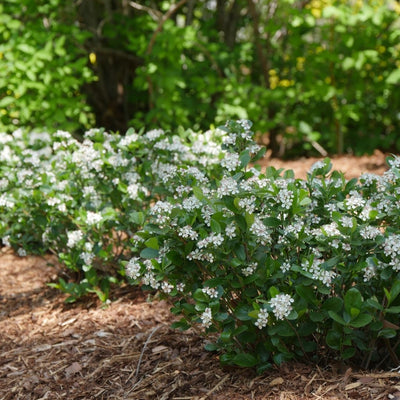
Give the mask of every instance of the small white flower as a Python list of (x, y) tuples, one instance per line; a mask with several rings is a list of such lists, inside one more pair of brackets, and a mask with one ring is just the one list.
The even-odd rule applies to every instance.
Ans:
[(255, 219), (250, 229), (250, 232), (256, 236), (256, 239), (257, 243), (264, 245), (271, 243), (271, 237), (266, 227), (263, 223), (259, 218), (255, 218)]
[(283, 273), (284, 273), (288, 272), (291, 268), (291, 266), (289, 262), (285, 262), (281, 264), (280, 268)]
[(268, 322), (268, 313), (266, 309), (260, 309), (258, 315), (255, 325), (256, 326), (260, 329), (261, 329), (267, 326)]
[(227, 225), (226, 230), (225, 228), (225, 233), (228, 238), (232, 239), (236, 237), (237, 236), (236, 231), (236, 225), (233, 221), (231, 224)]
[(68, 231), (67, 234), (68, 241), (67, 242), (67, 247), (71, 248), (75, 247), (78, 242), (83, 238), (83, 234), (82, 231), (78, 230), (74, 230), (76, 231)]
[(139, 258), (135, 257), (133, 258), (131, 258), (125, 268), (127, 276), (133, 279), (137, 279), (140, 275), (140, 272), (141, 266), (138, 261), (139, 261)]
[(203, 313), (202, 313), (201, 317), (202, 325), (206, 328), (210, 327), (212, 323), (212, 315), (211, 308), (207, 307)]
[(291, 305), (294, 301), (294, 300), (290, 295), (286, 294), (278, 294), (270, 300), (270, 304), (272, 308), (272, 310), (274, 314), (277, 319), (282, 320), (288, 316), (292, 310), (292, 305)]
[(183, 239), (187, 239), (196, 240), (198, 237), (198, 233), (191, 228), (192, 227), (188, 225), (182, 228), (179, 228), (178, 232), (178, 236), (182, 237)]
[(247, 266), (242, 269), (242, 271), (243, 275), (247, 277), (247, 276), (251, 276), (253, 274), (257, 267), (257, 263), (256, 262), (252, 262)]
[(95, 256), (93, 253), (89, 252), (82, 252), (80, 255), (80, 257), (84, 262), (87, 266), (91, 265), (93, 260)]
[(350, 217), (346, 216), (342, 216), (341, 220), (340, 221), (343, 227), (346, 227), (353, 228), (353, 219)]
[(167, 282), (163, 281), (161, 284), (161, 289), (164, 293), (168, 294), (174, 289), (173, 285), (172, 285)]
[(222, 179), (220, 183), (220, 187), (218, 188), (217, 193), (218, 197), (221, 198), (226, 195), (233, 195), (239, 193), (238, 185), (236, 181), (231, 177), (226, 177)]
[(101, 213), (91, 212), (93, 211), (87, 211), (86, 223), (89, 225), (95, 225), (99, 223), (102, 219), (102, 217)]
[(202, 290), (202, 292), (206, 294), (211, 298), (218, 298), (218, 291), (214, 288), (204, 287)]
[(25, 257), (27, 254), (26, 250), (22, 248), (18, 248), (17, 253), (19, 257)]
[(364, 282), (368, 282), (369, 281), (374, 277), (376, 276), (376, 268), (373, 266), (368, 266), (364, 268), (364, 279), (363, 277)]
[(225, 157), (221, 160), (221, 164), (223, 168), (227, 169), (229, 171), (235, 171), (240, 165), (239, 155), (236, 153), (225, 153)]

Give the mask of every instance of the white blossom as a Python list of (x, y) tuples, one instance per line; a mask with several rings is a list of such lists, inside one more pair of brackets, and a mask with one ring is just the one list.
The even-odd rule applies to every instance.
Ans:
[(268, 316), (269, 318), (268, 311), (265, 309), (260, 309), (255, 324), (259, 329), (261, 329), (267, 326), (268, 322)]
[(292, 304), (294, 300), (290, 295), (286, 294), (278, 294), (270, 300), (270, 304), (272, 308), (272, 310), (275, 316), (278, 320), (282, 320), (288, 316), (292, 310), (293, 309)]
[(217, 299), (219, 295), (218, 296), (218, 291), (214, 288), (204, 287), (203, 289), (202, 287), (202, 292), (209, 296), (210, 298), (214, 298)]
[(76, 231), (67, 231), (67, 239), (68, 239), (67, 243), (67, 247), (71, 248), (75, 247), (78, 242), (83, 238), (83, 232), (79, 230), (74, 230)]
[(238, 185), (236, 181), (231, 177), (226, 177), (221, 180), (220, 185), (220, 186), (217, 190), (217, 194), (219, 198), (220, 198), (226, 195), (233, 195), (239, 193)]
[(212, 323), (212, 315), (211, 308), (207, 307), (203, 313), (202, 313), (201, 317), (202, 325), (206, 328), (210, 327)]
[(127, 276), (133, 279), (137, 279), (140, 275), (140, 272), (141, 266), (139, 263), (139, 258), (137, 257), (133, 257), (135, 258), (131, 258), (125, 268)]
[(193, 230), (191, 226), (188, 225), (178, 229), (178, 235), (184, 239), (188, 239), (195, 240), (198, 238), (198, 234), (197, 232)]
[(86, 222), (89, 225), (95, 225), (102, 221), (102, 217), (101, 213), (91, 212), (93, 211), (87, 211)]

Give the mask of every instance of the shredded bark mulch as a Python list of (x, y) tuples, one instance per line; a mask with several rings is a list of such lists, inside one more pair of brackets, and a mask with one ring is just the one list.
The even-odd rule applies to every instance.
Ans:
[[(170, 306), (164, 301), (149, 301), (149, 295), (136, 288), (125, 286), (113, 289), (110, 303), (105, 305), (99, 302), (95, 296), (88, 296), (74, 304), (65, 303), (66, 296), (46, 285), (57, 277), (56, 261), (52, 256), (19, 258), (9, 249), (3, 248), (0, 254), (0, 399), (50, 399), (104, 399), (217, 400), (272, 399), (287, 400), (310, 399), (378, 399), (400, 400), (400, 373), (396, 371), (360, 371), (333, 362), (323, 368), (315, 365), (296, 363), (288, 363), (257, 376), (253, 370), (221, 367), (217, 355), (203, 350), (206, 339), (193, 329), (185, 332), (173, 330), (169, 327), (174, 318), (169, 311)], [(354, 169), (362, 164), (354, 162)]]

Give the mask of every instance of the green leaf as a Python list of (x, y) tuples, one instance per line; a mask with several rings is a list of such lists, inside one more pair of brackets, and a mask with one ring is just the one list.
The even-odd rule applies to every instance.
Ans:
[(152, 237), (145, 241), (145, 243), (146, 247), (157, 250), (159, 249), (159, 246), (158, 241), (156, 237)]
[(332, 319), (342, 325), (347, 325), (347, 324), (344, 319), (335, 312), (333, 311), (328, 311), (328, 314), (331, 318)]
[(251, 159), (250, 153), (246, 150), (240, 154), (239, 158), (241, 165), (242, 168), (247, 166), (249, 163)]
[(242, 367), (252, 367), (256, 365), (257, 364), (257, 360), (253, 355), (246, 353), (240, 353), (236, 355), (235, 355), (232, 360), (234, 364), (235, 364)]
[(327, 345), (333, 349), (338, 350), (340, 350), (340, 346), (342, 337), (340, 333), (334, 330), (331, 330), (327, 333), (326, 337), (326, 341)]
[(207, 343), (204, 347), (205, 350), (208, 351), (212, 352), (215, 351), (219, 350), (219, 346), (217, 344), (213, 343)]
[(351, 315), (351, 310), (352, 308), (361, 310), (363, 302), (363, 300), (361, 294), (358, 289), (354, 288), (350, 288), (346, 293), (344, 297), (344, 306), (346, 311)]
[(129, 214), (129, 217), (130, 221), (137, 225), (142, 226), (143, 226), (145, 220), (144, 213), (142, 212), (133, 212)]
[(385, 310), (386, 314), (387, 313), (397, 314), (400, 313), (400, 306), (395, 306), (391, 307)]
[(400, 281), (398, 280), (396, 280), (392, 286), (391, 290), (390, 291), (390, 301), (388, 305), (390, 305), (397, 297), (400, 293)]
[(217, 221), (213, 218), (211, 218), (210, 223), (210, 225), (212, 232), (218, 234), (222, 232), (222, 230), (221, 226), (218, 221)]
[(194, 187), (192, 188), (194, 196), (199, 200), (201, 201), (205, 198), (204, 197), (202, 190), (198, 187)]
[(159, 254), (158, 250), (150, 248), (146, 248), (141, 251), (140, 256), (142, 258), (151, 259), (156, 258), (160, 255)]
[(312, 287), (308, 286), (302, 286), (300, 285), (295, 288), (297, 294), (309, 304), (314, 304), (314, 305), (318, 304), (318, 302), (315, 295), (314, 290)]
[(348, 347), (350, 348), (346, 348), (341, 354), (341, 358), (344, 360), (351, 358), (355, 355), (356, 351), (357, 350), (353, 347)]
[(236, 309), (234, 315), (235, 313), (236, 318), (240, 320), (241, 321), (245, 321), (252, 320), (252, 317), (248, 314), (253, 311), (253, 308), (249, 306), (241, 306)]
[(277, 227), (281, 225), (282, 223), (278, 218), (270, 217), (266, 217), (268, 218), (264, 218), (263, 221), (264, 225), (270, 227)]
[(198, 302), (209, 302), (209, 296), (204, 293), (201, 288), (198, 288), (193, 294), (193, 298)]
[(400, 69), (395, 69), (390, 73), (386, 79), (386, 83), (389, 84), (396, 84), (400, 83)]
[(359, 314), (355, 319), (351, 321), (349, 325), (353, 327), (358, 328), (363, 327), (367, 325), (372, 321), (373, 317), (369, 314)]
[(389, 339), (393, 338), (397, 336), (397, 334), (396, 330), (388, 328), (384, 328), (386, 329), (382, 329), (378, 334), (378, 337), (382, 337), (388, 339)]
[(341, 311), (341, 310), (343, 306), (343, 301), (341, 298), (337, 297), (330, 297), (332, 298), (328, 298), (323, 304), (322, 309), (329, 311), (333, 311), (337, 312)]

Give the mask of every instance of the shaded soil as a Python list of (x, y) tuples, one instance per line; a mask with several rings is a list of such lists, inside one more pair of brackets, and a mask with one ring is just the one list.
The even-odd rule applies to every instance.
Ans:
[[(272, 399), (287, 400), (310, 399), (381, 399), (400, 400), (400, 373), (393, 371), (359, 371), (334, 363), (324, 368), (306, 364), (290, 363), (274, 368), (260, 376), (249, 370), (221, 367), (215, 354), (204, 351), (205, 339), (193, 329), (186, 332), (173, 331), (169, 327), (173, 320), (167, 302), (150, 300), (141, 290), (127, 286), (114, 289), (109, 305), (102, 304), (92, 295), (72, 305), (64, 302), (66, 296), (46, 285), (56, 278), (55, 258), (49, 257), (18, 257), (4, 247), (0, 254), (0, 399), (126, 399), (217, 400)], [(370, 157), (347, 157), (333, 159), (334, 168), (343, 170), (348, 178), (368, 171), (381, 174), (385, 170), (384, 155), (377, 153)], [(302, 177), (316, 159), (285, 162), (268, 159), (265, 164), (294, 169), (297, 177)]]

